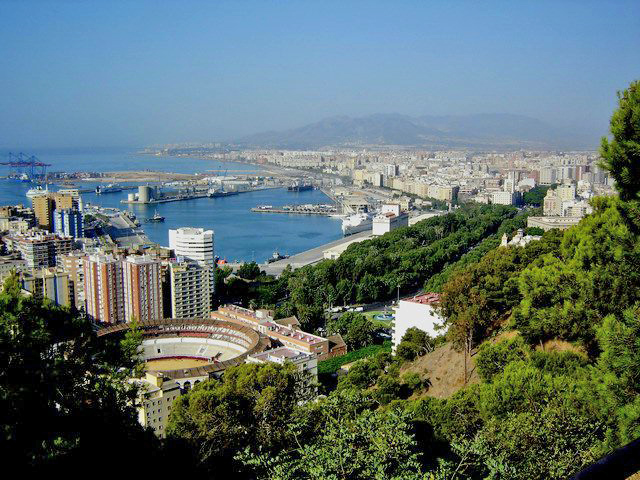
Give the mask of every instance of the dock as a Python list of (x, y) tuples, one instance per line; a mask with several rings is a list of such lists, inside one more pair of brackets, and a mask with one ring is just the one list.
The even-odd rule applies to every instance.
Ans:
[(313, 205), (310, 204), (306, 205), (286, 205), (281, 207), (265, 206), (252, 207), (250, 212), (261, 213), (291, 214), (304, 215), (325, 215), (323, 216), (335, 215), (337, 211), (336, 207), (332, 205)]

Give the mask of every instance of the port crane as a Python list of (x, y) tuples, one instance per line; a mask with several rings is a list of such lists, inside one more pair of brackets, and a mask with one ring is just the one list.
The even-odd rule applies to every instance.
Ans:
[(26, 174), (29, 180), (35, 180), (37, 177), (44, 178), (46, 174), (46, 168), (52, 165), (50, 164), (42, 162), (34, 155), (28, 156), (21, 152), (17, 154), (10, 152), (7, 156), (7, 161), (0, 162), (0, 165), (7, 166), (16, 173), (10, 173), (10, 176), (21, 174)]

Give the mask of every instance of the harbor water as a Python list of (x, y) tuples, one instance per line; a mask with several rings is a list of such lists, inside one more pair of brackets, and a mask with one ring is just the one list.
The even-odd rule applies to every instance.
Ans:
[[(312, 190), (294, 193), (282, 188), (242, 193), (228, 197), (204, 198), (151, 205), (127, 205), (121, 203), (129, 191), (97, 195), (93, 192), (82, 194), (83, 202), (130, 211), (137, 216), (144, 231), (151, 240), (162, 245), (168, 246), (168, 230), (184, 226), (198, 227), (215, 230), (215, 254), (230, 262), (255, 260), (260, 263), (265, 262), (275, 252), (292, 255), (333, 241), (342, 237), (340, 220), (325, 216), (313, 216), (253, 213), (249, 210), (258, 205), (286, 205), (314, 203), (330, 203), (330, 199), (319, 190)], [(209, 169), (227, 168), (232, 171), (243, 169), (254, 171), (259, 167), (240, 163), (197, 160), (181, 158), (169, 160), (162, 157), (151, 157), (146, 155), (124, 154), (119, 155), (100, 153), (95, 155), (83, 154), (40, 156), (41, 161), (53, 164), (51, 171), (111, 171), (124, 170), (135, 171), (149, 170), (187, 173), (204, 172)], [(0, 184), (0, 205), (23, 204), (28, 206), (30, 202), (24, 193), (34, 185), (13, 180), (1, 179)], [(146, 219), (152, 217), (156, 211), (166, 219), (161, 223), (145, 223)], [(78, 182), (74, 185), (79, 188), (95, 188), (96, 183)]]

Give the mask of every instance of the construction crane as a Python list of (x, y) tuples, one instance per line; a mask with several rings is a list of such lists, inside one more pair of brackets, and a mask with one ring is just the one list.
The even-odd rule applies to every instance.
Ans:
[(9, 167), (12, 169), (16, 169), (16, 172), (24, 173), (28, 176), (29, 180), (33, 180), (37, 177), (44, 178), (46, 174), (46, 168), (52, 165), (50, 164), (42, 162), (34, 155), (28, 156), (21, 152), (17, 154), (10, 152), (7, 156), (7, 161), (0, 162), (0, 165)]

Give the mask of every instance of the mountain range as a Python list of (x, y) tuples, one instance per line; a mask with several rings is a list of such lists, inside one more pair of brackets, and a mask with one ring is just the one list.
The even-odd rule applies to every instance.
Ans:
[(245, 147), (282, 148), (294, 149), (332, 147), (394, 146), (436, 148), (466, 148), (502, 149), (515, 148), (546, 149), (577, 149), (594, 148), (599, 139), (577, 131), (555, 127), (537, 119), (521, 115), (505, 114), (448, 115), (440, 116), (427, 115), (414, 117), (400, 114), (374, 114), (360, 117), (335, 116), (297, 128), (279, 131), (268, 131), (250, 135), (234, 140), (234, 144)]

